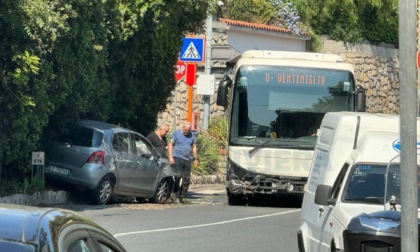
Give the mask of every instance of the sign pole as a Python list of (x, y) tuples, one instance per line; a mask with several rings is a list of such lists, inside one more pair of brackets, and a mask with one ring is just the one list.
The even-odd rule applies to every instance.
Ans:
[[(208, 13), (207, 15), (206, 30), (206, 45), (205, 66), (205, 73), (209, 75), (211, 74), (211, 55), (212, 33), (212, 26), (213, 18), (212, 14)], [(204, 104), (203, 125), (203, 130), (207, 131), (208, 127), (210, 118), (210, 96), (206, 95), (203, 96)]]
[(192, 122), (192, 118), (193, 90), (193, 85), (195, 85), (196, 81), (196, 71), (197, 67), (195, 63), (187, 63), (186, 68), (186, 75), (185, 82), (188, 87), (187, 92), (187, 121), (191, 123)]
[(187, 92), (188, 99), (187, 100), (187, 120), (188, 122), (192, 122), (192, 109), (193, 93), (193, 87), (192, 85), (188, 85)]
[(205, 56), (204, 47), (204, 38), (196, 37), (189, 37), (183, 39), (183, 46), (181, 47), (179, 60), (186, 63), (185, 82), (188, 86), (187, 91), (187, 121), (192, 123), (192, 116), (193, 88), (192, 86), (196, 84), (196, 75), (197, 67), (195, 63), (199, 63), (204, 61)]

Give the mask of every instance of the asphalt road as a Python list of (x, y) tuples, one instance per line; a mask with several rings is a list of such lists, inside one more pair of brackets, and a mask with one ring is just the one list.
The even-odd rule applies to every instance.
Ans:
[(217, 185), (192, 185), (189, 194), (190, 204), (168, 203), (163, 205), (140, 202), (120, 202), (104, 206), (82, 205), (67, 206), (91, 218), (109, 230), (126, 247), (129, 252), (146, 251), (268, 251), (297, 251), (296, 232), (299, 224), (300, 210), (299, 202), (293, 199), (279, 198), (255, 202), (250, 206), (228, 206), (225, 185), (215, 184)]

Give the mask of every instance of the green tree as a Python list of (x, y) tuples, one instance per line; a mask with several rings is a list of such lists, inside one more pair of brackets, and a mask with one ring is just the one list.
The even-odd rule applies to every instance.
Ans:
[[(224, 0), (223, 17), (239, 20), (274, 25), (287, 28), (294, 32), (295, 34), (299, 34), (298, 30), (302, 30), (310, 34), (314, 39), (315, 44), (319, 42), (317, 36), (322, 35), (329, 35), (332, 39), (352, 43), (360, 42), (362, 39), (366, 39), (373, 43), (378, 43), (383, 42), (397, 45), (398, 41), (398, 0), (364, 0), (360, 1), (352, 0), (244, 0)], [(314, 45), (314, 49), (320, 47)], [(293, 11), (296, 7), (297, 11)]]
[(259, 23), (266, 24), (271, 23), (272, 19), (276, 17), (277, 10), (275, 6), (269, 1), (265, 0), (225, 0), (224, 3), (224, 8), (223, 6), (224, 11), (223, 16), (227, 18), (238, 20), (243, 20), (243, 21)]
[(302, 22), (309, 26), (319, 35), (330, 35), (333, 39), (351, 43), (355, 43), (365, 39), (373, 43), (387, 42), (391, 44), (398, 45), (398, 0), (364, 0), (360, 1), (350, 0), (313, 0), (309, 1), (303, 0), (294, 0), (299, 12)]
[(0, 110), (0, 177), (15, 177), (15, 173), (28, 171), (31, 151), (42, 149), (40, 139), (52, 138), (58, 133), (65, 130), (68, 124), (80, 118), (87, 118), (107, 121), (129, 127), (142, 132), (147, 132), (154, 127), (157, 113), (165, 107), (166, 100), (176, 84), (173, 73), (183, 36), (189, 33), (197, 33), (202, 26), (206, 17), (209, 3), (205, 1), (186, 0), (181, 3), (174, 0), (114, 0), (93, 2), (86, 0), (1, 0), (0, 6)]
[[(49, 87), (54, 83), (49, 63), (44, 60), (53, 49), (56, 39), (67, 32), (66, 19), (73, 14), (61, 1), (44, 1), (40, 0), (24, 1), (5, 0), (0, 2), (0, 28), (2, 36), (0, 36), (0, 153), (0, 179), (3, 172), (2, 167), (14, 161), (20, 163), (17, 167), (23, 169), (28, 166), (29, 153), (37, 147), (37, 142), (44, 126), (48, 121), (49, 114), (53, 111), (54, 105), (50, 98)], [(20, 169), (14, 169), (9, 172), (14, 172)]]
[(136, 130), (145, 134), (156, 126), (156, 114), (166, 108), (167, 100), (175, 86), (174, 69), (182, 42), (182, 38), (190, 32), (198, 32), (203, 25), (206, 18), (208, 5), (202, 1), (185, 1), (181, 4), (174, 0), (168, 0), (151, 6), (144, 11), (138, 13), (134, 8), (132, 16), (137, 16), (135, 24), (138, 28), (126, 39), (119, 39), (112, 41), (109, 52), (110, 56), (109, 74), (111, 82), (116, 84), (117, 89), (113, 92), (115, 96), (115, 104), (119, 106), (110, 113), (111, 121)]

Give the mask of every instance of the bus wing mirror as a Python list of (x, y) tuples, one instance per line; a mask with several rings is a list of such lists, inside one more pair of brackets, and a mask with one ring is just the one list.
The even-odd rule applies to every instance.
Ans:
[(216, 104), (219, 106), (227, 107), (227, 100), (228, 88), (232, 86), (232, 81), (228, 75), (226, 73), (223, 78), (219, 83), (218, 91), (217, 95), (217, 99)]
[(366, 110), (366, 89), (361, 86), (362, 85), (357, 85), (356, 90), (356, 111), (359, 112), (365, 112)]

